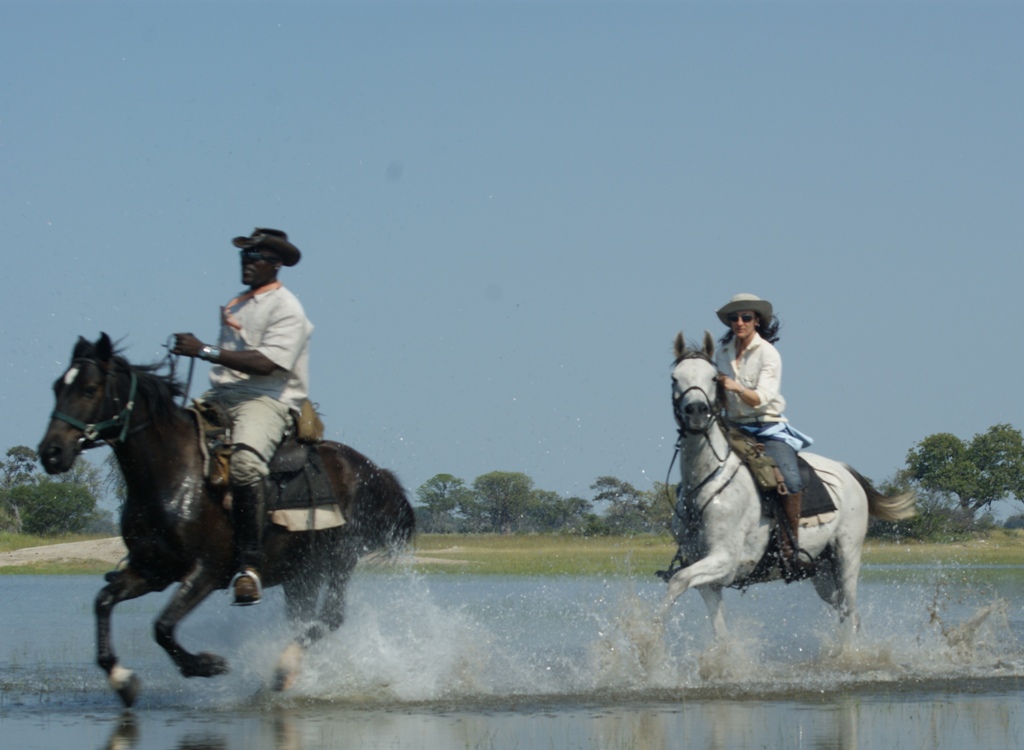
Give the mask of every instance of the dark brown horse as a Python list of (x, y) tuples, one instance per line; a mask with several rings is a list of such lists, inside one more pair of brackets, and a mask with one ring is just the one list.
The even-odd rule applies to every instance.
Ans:
[[(223, 675), (229, 668), (225, 659), (212, 653), (191, 654), (175, 638), (176, 625), (214, 591), (228, 587), (236, 564), (231, 515), (224, 507), (222, 494), (209, 488), (203, 476), (203, 461), (193, 415), (175, 404), (183, 389), (172, 377), (157, 374), (155, 366), (133, 366), (115, 352), (108, 335), (104, 334), (94, 344), (81, 337), (73, 351), (71, 367), (54, 384), (56, 407), (38, 451), (45, 470), (52, 475), (69, 470), (79, 452), (104, 442), (111, 445), (124, 477), (127, 493), (121, 516), (121, 532), (129, 553), (126, 565), (106, 576), (108, 581), (95, 600), (98, 662), (125, 704), (131, 706), (140, 690), (138, 676), (119, 664), (111, 645), (110, 622), (115, 604), (181, 583), (155, 623), (155, 638), (186, 677)], [(345, 587), (360, 555), (376, 549), (393, 549), (411, 538), (415, 517), (404, 492), (394, 475), (347, 446), (323, 441), (318, 447), (347, 523), (339, 527), (316, 531), (291, 532), (269, 525), (265, 538), (264, 585), (284, 587), (288, 616), (298, 635), (279, 660), (274, 683), (278, 690), (290, 685), (306, 647), (343, 623)], [(317, 601), (325, 586), (324, 600), (317, 614)]]

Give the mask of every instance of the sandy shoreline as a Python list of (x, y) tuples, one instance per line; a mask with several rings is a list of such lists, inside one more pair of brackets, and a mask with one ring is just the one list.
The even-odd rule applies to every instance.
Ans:
[[(126, 556), (127, 551), (121, 537), (112, 537), (104, 539), (30, 547), (12, 551), (0, 553), (0, 568), (36, 564), (54, 564), (96, 561), (113, 566)], [(406, 563), (453, 565), (466, 564), (467, 561), (404, 555), (399, 560)]]
[(0, 567), (5, 567), (35, 564), (51, 564), (68, 563), (95, 560), (113, 566), (128, 553), (120, 536), (104, 539), (30, 547), (12, 551), (0, 553)]

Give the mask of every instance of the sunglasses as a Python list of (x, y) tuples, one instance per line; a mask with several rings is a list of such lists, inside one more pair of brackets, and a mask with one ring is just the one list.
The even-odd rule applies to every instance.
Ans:
[(276, 256), (265, 254), (254, 248), (246, 248), (239, 251), (243, 263), (244, 262), (257, 262), (261, 260), (271, 264), (275, 263), (279, 260)]
[(739, 314), (737, 313), (731, 313), (726, 317), (730, 323), (735, 323), (741, 320), (745, 323), (749, 323), (753, 321), (755, 317), (754, 314), (750, 313)]

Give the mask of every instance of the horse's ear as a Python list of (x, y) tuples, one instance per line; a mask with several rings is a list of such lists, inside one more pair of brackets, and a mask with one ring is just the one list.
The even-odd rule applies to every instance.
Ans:
[(681, 359), (685, 351), (685, 340), (682, 331), (679, 331), (676, 336), (674, 342), (674, 353), (677, 360)]
[(703, 353), (710, 359), (714, 359), (714, 340), (709, 331), (705, 330), (703, 341)]
[(77, 359), (86, 358), (88, 353), (92, 347), (92, 342), (87, 341), (84, 337), (80, 336), (74, 347), (72, 354), (72, 360)]
[(109, 362), (113, 355), (113, 345), (109, 337), (105, 332), (101, 332), (101, 334), (95, 345), (97, 359), (102, 362)]

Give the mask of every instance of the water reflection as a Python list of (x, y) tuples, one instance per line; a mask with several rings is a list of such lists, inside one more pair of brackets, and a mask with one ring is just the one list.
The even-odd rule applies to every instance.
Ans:
[(372, 748), (386, 747), (427, 749), (556, 747), (585, 749), (702, 747), (711, 750), (732, 750), (755, 747), (795, 747), (836, 750), (899, 746), (941, 748), (1018, 746), (1024, 725), (1016, 693), (966, 696), (909, 693), (890, 695), (860, 695), (824, 697), (817, 700), (766, 700), (744, 699), (702, 700), (632, 706), (531, 705), (499, 710), (450, 711), (440, 707), (403, 711), (363, 710), (326, 706), (281, 709), (259, 714), (218, 716), (215, 723), (196, 728), (210, 717), (130, 715), (117, 721), (104, 750), (138, 750), (158, 747), (179, 750), (259, 750), (318, 750), (325, 747)]

